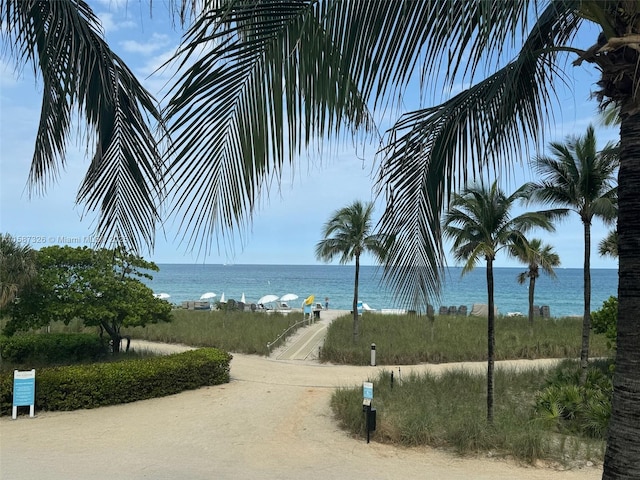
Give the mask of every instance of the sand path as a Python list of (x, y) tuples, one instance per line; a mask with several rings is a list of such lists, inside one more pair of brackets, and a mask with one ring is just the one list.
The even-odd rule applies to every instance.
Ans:
[[(587, 480), (601, 478), (601, 467), (589, 467), (567, 471), (519, 466), (511, 461), (492, 458), (462, 458), (430, 448), (399, 448), (354, 438), (339, 429), (331, 414), (329, 400), (335, 387), (360, 385), (384, 368), (323, 365), (311, 361), (283, 360), (235, 354), (231, 366), (231, 380), (229, 384), (190, 391), (167, 397), (99, 409), (68, 412), (37, 412), (36, 418), (0, 419), (0, 478), (5, 479), (233, 479), (415, 479), (474, 479)], [(401, 372), (468, 368), (483, 371), (485, 363), (403, 366)], [(189, 347), (167, 346), (136, 342), (136, 346), (175, 351)], [(531, 360), (507, 363), (520, 369), (532, 364)]]

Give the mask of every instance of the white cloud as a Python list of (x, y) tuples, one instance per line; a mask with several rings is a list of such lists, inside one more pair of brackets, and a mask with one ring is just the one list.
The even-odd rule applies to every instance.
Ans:
[(120, 44), (126, 52), (132, 53), (136, 53), (144, 55), (149, 55), (159, 50), (164, 48), (172, 42), (168, 35), (162, 34), (154, 33), (148, 41), (144, 42), (140, 42), (133, 40), (127, 40), (120, 42)]
[(118, 17), (111, 13), (107, 12), (101, 12), (96, 14), (99, 18), (105, 33), (105, 35), (121, 30), (126, 29), (131, 29), (138, 26), (133, 20)]

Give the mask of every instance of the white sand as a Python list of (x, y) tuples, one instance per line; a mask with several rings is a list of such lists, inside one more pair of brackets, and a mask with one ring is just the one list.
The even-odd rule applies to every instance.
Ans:
[[(231, 383), (167, 397), (104, 408), (71, 412), (36, 412), (37, 418), (0, 419), (0, 478), (5, 479), (234, 479), (450, 479), (541, 479), (585, 480), (601, 478), (601, 467), (587, 467), (568, 471), (520, 466), (510, 460), (491, 458), (464, 458), (429, 448), (400, 448), (376, 443), (374, 433), (370, 445), (362, 438), (352, 438), (339, 429), (331, 414), (329, 403), (333, 390), (340, 386), (353, 386), (375, 377), (383, 367), (364, 367), (321, 365), (313, 362), (292, 360), (281, 361), (253, 356), (235, 354), (231, 366)], [(402, 373), (465, 367), (484, 371), (486, 364), (480, 363), (409, 366), (400, 367)], [(508, 362), (519, 368), (532, 365), (531, 361)], [(166, 351), (175, 351), (189, 347), (163, 346)]]

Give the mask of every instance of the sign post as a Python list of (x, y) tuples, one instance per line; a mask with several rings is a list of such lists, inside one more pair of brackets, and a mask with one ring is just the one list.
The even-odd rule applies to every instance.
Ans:
[(30, 417), (34, 417), (35, 411), (35, 368), (30, 371), (22, 371), (14, 370), (13, 399), (12, 417), (15, 421), (17, 417), (17, 406), (30, 406)]
[(363, 411), (365, 414), (365, 418), (367, 437), (367, 445), (370, 440), (370, 432), (375, 431), (376, 427), (376, 409), (372, 408), (371, 405), (373, 398), (373, 382), (363, 382)]

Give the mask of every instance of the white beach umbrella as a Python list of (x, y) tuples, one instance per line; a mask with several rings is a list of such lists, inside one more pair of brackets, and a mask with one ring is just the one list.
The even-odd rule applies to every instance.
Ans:
[(166, 299), (170, 298), (170, 295), (166, 293), (157, 293), (159, 294), (154, 294), (154, 297), (161, 299)]
[(276, 295), (265, 295), (259, 299), (257, 303), (260, 304), (262, 304), (274, 302), (278, 300), (280, 298)]
[(206, 292), (208, 293), (204, 293), (200, 298), (201, 300), (205, 300), (213, 298), (217, 296), (214, 292)]
[(288, 302), (296, 300), (299, 298), (298, 295), (291, 293), (290, 293), (283, 295), (279, 300), (283, 302)]
[(243, 291), (241, 298), (241, 303), (246, 303), (245, 294)]

